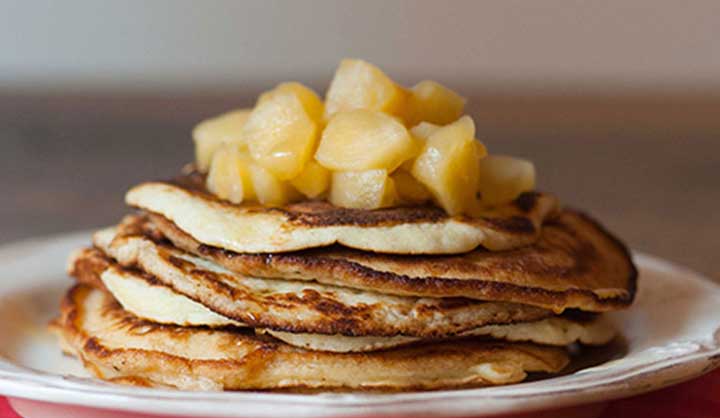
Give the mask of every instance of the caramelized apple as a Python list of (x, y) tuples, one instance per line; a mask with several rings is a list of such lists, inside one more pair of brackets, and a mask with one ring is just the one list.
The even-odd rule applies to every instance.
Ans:
[(478, 190), (482, 205), (493, 206), (504, 204), (514, 200), (517, 196), (523, 192), (533, 190), (535, 186), (535, 169), (533, 163), (529, 161), (504, 155), (490, 155), (479, 161), (479, 169)]
[(325, 103), (309, 88), (297, 82), (282, 83), (259, 97), (254, 110), (240, 109), (200, 123), (193, 132), (198, 170), (208, 173), (207, 188), (222, 198), (236, 203), (254, 199), (265, 205), (282, 205), (301, 198), (326, 199), (338, 206), (354, 208), (375, 209), (396, 204), (420, 204), (432, 200), (450, 215), (482, 213), (486, 208), (504, 204), (534, 187), (535, 174), (532, 162), (505, 156), (486, 157), (487, 151), (483, 143), (475, 139), (475, 126), (470, 116), (461, 117), (466, 99), (435, 81), (423, 81), (408, 90), (398, 85), (378, 68), (362, 60), (346, 59), (341, 62), (327, 91)]
[(342, 171), (360, 171), (378, 169), (392, 171), (412, 155), (415, 146), (413, 140), (404, 125), (394, 118), (381, 112), (365, 110), (356, 110), (339, 113), (330, 120), (323, 133), (315, 157), (319, 163), (328, 169)]
[(298, 200), (299, 195), (288, 182), (279, 180), (273, 173), (258, 164), (251, 164), (249, 167), (249, 175), (256, 195), (257, 201), (266, 206), (281, 206), (291, 201)]
[(208, 190), (220, 198), (236, 203), (240, 203), (245, 200), (253, 199), (255, 196), (253, 185), (250, 179), (250, 167), (253, 163), (249, 155), (237, 144), (222, 144), (219, 149), (215, 152), (209, 168), (209, 172), (206, 181), (206, 186)]
[(323, 119), (324, 105), (322, 101), (315, 92), (311, 89), (298, 82), (286, 82), (278, 85), (275, 88), (260, 95), (257, 101), (256, 106), (270, 99), (277, 94), (291, 94), (296, 96), (301, 102), (311, 119), (316, 121), (320, 121)]
[(346, 59), (341, 61), (327, 92), (325, 106), (325, 114), (328, 119), (336, 113), (357, 109), (365, 109), (385, 112), (391, 114), (397, 114), (403, 105), (407, 94), (401, 87), (397, 85), (377, 67), (364, 61), (355, 59)]
[(474, 138), (474, 123), (470, 117), (465, 116), (453, 123), (440, 128), (430, 135), (423, 151), (417, 158), (412, 168), (412, 175), (429, 189), (436, 201), (449, 215), (455, 215), (469, 210), (475, 200), (475, 195), (478, 182), (478, 171), (479, 149)]
[(401, 168), (406, 171), (411, 171), (416, 158), (423, 150), (430, 135), (440, 128), (440, 126), (426, 122), (422, 122), (410, 129), (411, 136), (414, 142), (414, 150), (411, 158), (408, 159), (401, 164)]
[(194, 128), (192, 136), (195, 144), (196, 162), (197, 169), (204, 173), (208, 171), (215, 151), (225, 142), (239, 142), (241, 130), (247, 119), (252, 109), (238, 109), (204, 121), (200, 123)]
[(397, 199), (394, 183), (386, 170), (369, 170), (365, 171), (357, 171), (333, 172), (331, 189), (329, 198), (331, 203), (337, 206), (352, 208), (367, 209), (375, 209), (393, 205)]
[(306, 165), (303, 171), (298, 176), (291, 180), (291, 184), (300, 192), (309, 198), (315, 198), (321, 195), (329, 188), (331, 175), (330, 171), (325, 168), (312, 159)]
[(432, 198), (432, 196), (426, 187), (412, 176), (410, 173), (402, 169), (398, 169), (391, 177), (394, 183), (400, 202), (416, 204), (426, 202)]
[(427, 80), (419, 83), (410, 89), (410, 93), (404, 114), (406, 122), (409, 126), (413, 126), (423, 121), (444, 125), (452, 122), (458, 119), (463, 113), (465, 103), (465, 99), (453, 91), (436, 82)]
[(310, 159), (316, 144), (319, 133), (318, 124), (312, 117), (317, 112), (315, 100), (308, 100), (308, 96), (298, 92), (296, 88), (282, 88), (271, 92), (256, 105), (242, 129), (242, 139), (247, 143), (251, 156), (262, 166), (269, 170), (281, 180), (291, 179), (299, 174)]
[(435, 132), (442, 126), (428, 122), (421, 122), (410, 129), (411, 134), (415, 137), (425, 141)]

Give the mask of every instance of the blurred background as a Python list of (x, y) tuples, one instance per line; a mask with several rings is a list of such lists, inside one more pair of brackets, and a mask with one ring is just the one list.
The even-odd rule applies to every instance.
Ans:
[(566, 204), (589, 210), (637, 249), (687, 264), (720, 280), (720, 85), (720, 2), (712, 0), (684, 2), (666, 0), (556, 1), (158, 1), (0, 1), (0, 242), (110, 224), (126, 212), (122, 195), (129, 186), (142, 180), (172, 177), (192, 156), (191, 129), (198, 121), (235, 107), (250, 106), (258, 93), (281, 81), (296, 80), (311, 85), (322, 95), (341, 57), (361, 57), (381, 67), (394, 79), (409, 86), (423, 79), (435, 79), (469, 98), (468, 112), (475, 118), (479, 136), (492, 152), (518, 155), (535, 161), (541, 188), (557, 193)]

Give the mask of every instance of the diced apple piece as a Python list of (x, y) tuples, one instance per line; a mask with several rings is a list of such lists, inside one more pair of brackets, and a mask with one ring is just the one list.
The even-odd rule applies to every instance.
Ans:
[(533, 163), (523, 159), (500, 155), (490, 155), (480, 160), (479, 165), (479, 170), (478, 191), (480, 195), (480, 201), (483, 205), (492, 206), (502, 205), (513, 200), (523, 192), (533, 190), (535, 186), (535, 169)]
[(426, 187), (412, 176), (410, 173), (401, 169), (395, 172), (391, 177), (394, 182), (397, 193), (401, 201), (409, 203), (423, 203), (431, 199), (432, 196)]
[(427, 80), (419, 83), (410, 89), (410, 94), (407, 101), (405, 116), (406, 122), (410, 127), (424, 121), (442, 125), (448, 124), (458, 119), (463, 113), (465, 102), (466, 100), (455, 92), (436, 82)]
[(281, 91), (272, 93), (258, 104), (253, 110), (242, 130), (242, 139), (247, 143), (250, 153), (254, 160), (277, 176), (279, 180), (288, 180), (298, 175), (312, 156), (319, 134), (318, 125), (304, 104), (299, 94), (291, 91), (285, 92)]
[(317, 122), (322, 121), (324, 112), (324, 104), (317, 94), (311, 89), (298, 82), (287, 82), (277, 85), (275, 88), (260, 95), (257, 101), (257, 105), (261, 104), (278, 94), (292, 94), (299, 98), (304, 108), (310, 117)]
[(329, 188), (331, 175), (330, 171), (325, 168), (312, 159), (306, 165), (303, 171), (298, 176), (291, 180), (291, 184), (300, 192), (309, 198), (315, 198), (319, 196)]
[(397, 198), (394, 184), (386, 170), (368, 170), (366, 171), (357, 171), (333, 172), (332, 177), (332, 182), (330, 194), (330, 202), (337, 206), (362, 209), (375, 209), (390, 206), (395, 204)]
[(241, 150), (239, 145), (235, 144), (222, 144), (214, 154), (206, 181), (206, 186), (209, 191), (222, 199), (228, 200), (237, 204), (245, 200), (253, 199), (255, 196), (253, 185), (251, 181), (249, 168), (253, 163), (249, 155)]
[(438, 204), (450, 215), (456, 215), (469, 210), (475, 199), (478, 177), (478, 148), (474, 138), (475, 128), (471, 117), (465, 116), (453, 123), (445, 126), (431, 134), (421, 155), (417, 157), (411, 171), (413, 176), (430, 190)]
[(402, 163), (400, 168), (406, 171), (411, 171), (416, 158), (423, 150), (430, 135), (440, 128), (440, 126), (427, 122), (422, 122), (410, 129), (411, 136), (414, 140), (415, 148), (413, 156)]
[(325, 115), (328, 119), (336, 113), (357, 109), (365, 109), (385, 112), (391, 114), (397, 114), (404, 104), (407, 94), (402, 88), (395, 83), (377, 67), (364, 61), (355, 59), (346, 59), (341, 61), (327, 92), (325, 104)]
[(415, 137), (421, 139), (425, 141), (442, 126), (428, 122), (421, 122), (410, 129), (411, 134)]
[(256, 195), (257, 201), (266, 206), (281, 206), (293, 200), (298, 200), (299, 195), (287, 181), (281, 181), (271, 172), (258, 164), (251, 164), (249, 168), (251, 181)]
[(198, 170), (204, 173), (208, 172), (215, 151), (225, 142), (238, 142), (240, 139), (240, 133), (252, 109), (238, 109), (204, 121), (195, 126), (192, 136), (195, 144), (196, 164)]
[(323, 133), (315, 157), (318, 162), (326, 168), (338, 171), (359, 171), (381, 169), (392, 171), (412, 155), (415, 145), (413, 140), (404, 125), (394, 118), (381, 112), (365, 110), (354, 110), (354, 111), (339, 113), (330, 120)]
[[(426, 144), (429, 137), (442, 127), (442, 126), (427, 122), (420, 122), (419, 124), (410, 129), (411, 134), (422, 147)], [(487, 150), (484, 144), (480, 140), (475, 139), (476, 151), (478, 155), (478, 158), (482, 158), (487, 155)]]

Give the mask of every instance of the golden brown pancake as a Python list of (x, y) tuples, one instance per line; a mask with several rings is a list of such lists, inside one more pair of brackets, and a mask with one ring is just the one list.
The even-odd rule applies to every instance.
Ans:
[[(164, 286), (224, 317), (252, 327), (299, 333), (358, 336), (368, 335), (381, 336), (403, 335), (424, 338), (439, 338), (458, 334), (481, 326), (531, 321), (549, 317), (553, 312), (540, 308), (510, 303), (484, 302), (462, 298), (441, 299), (388, 295), (306, 281), (295, 281), (251, 278), (243, 276), (173, 248), (156, 243), (144, 236), (122, 235), (115, 238), (113, 231), (104, 231), (95, 235), (95, 244), (121, 262), (110, 259), (97, 249), (87, 249), (72, 255), (69, 265), (69, 273), (81, 282), (107, 288), (114, 294), (118, 292), (135, 293), (124, 298), (118, 295), (121, 301), (135, 302), (135, 309), (126, 308), (141, 316), (136, 300), (141, 298), (136, 294), (146, 292), (149, 286)], [(159, 300), (155, 300), (154, 321), (178, 323), (176, 318), (170, 310), (179, 308), (170, 303), (167, 307), (158, 305)], [(220, 318), (202, 316), (203, 325), (223, 324)], [(161, 315), (166, 320), (158, 320), (157, 315)]]
[[(585, 319), (575, 318), (571, 316), (556, 316), (537, 321), (497, 325), (488, 325), (461, 333), (458, 338), (472, 336), (483, 337), (512, 342), (530, 342), (544, 345), (561, 346), (567, 346), (576, 342), (586, 345), (604, 345), (611, 341), (617, 334), (616, 328), (612, 322), (603, 316), (599, 315), (592, 318)], [(399, 336), (395, 337), (350, 337), (338, 335), (331, 335), (292, 333), (269, 330), (255, 330), (261, 333), (266, 333), (291, 345), (312, 350), (339, 352), (365, 352), (402, 346), (407, 344), (429, 342), (412, 337)]]
[[(436, 312), (433, 317), (428, 317), (427, 312), (420, 312), (427, 320), (429, 330), (418, 329), (418, 334), (425, 336), (347, 336), (339, 334), (323, 334), (303, 332), (290, 332), (272, 328), (280, 320), (273, 320), (273, 314), (288, 314), (276, 309), (271, 303), (263, 305), (262, 298), (258, 298), (259, 306), (240, 316), (254, 321), (257, 314), (269, 317), (269, 328), (256, 330), (271, 335), (292, 345), (314, 350), (341, 352), (356, 352), (371, 351), (404, 345), (428, 339), (445, 339), (472, 336), (483, 336), (510, 341), (519, 341), (550, 345), (565, 346), (574, 342), (593, 345), (605, 344), (615, 336), (615, 327), (599, 315), (591, 314), (558, 316), (523, 322), (516, 320), (492, 324), (515, 314), (511, 305), (502, 311), (502, 304), (495, 304), (494, 311), (475, 302), (482, 309), (459, 309), (460, 316), (451, 310), (447, 318), (442, 317), (443, 311)], [(107, 291), (128, 311), (138, 317), (158, 323), (185, 326), (233, 326), (248, 327), (242, 322), (226, 317), (191, 299), (144, 272), (123, 268), (97, 254), (97, 250), (87, 250), (79, 253), (73, 264), (79, 281)], [(371, 318), (366, 321), (408, 322), (408, 318), (417, 314), (417, 309), (403, 309), (403, 302), (392, 304), (393, 297), (385, 299), (376, 297), (370, 292), (365, 292), (361, 299), (366, 303), (372, 300), (379, 318)], [(298, 323), (293, 329), (314, 326), (313, 304), (304, 307), (302, 300), (298, 299), (293, 301), (297, 308), (289, 314), (295, 314)], [(336, 318), (337, 322), (355, 323), (363, 320), (354, 309), (345, 309), (344, 316)], [(453, 322), (467, 321), (483, 325), (468, 329), (468, 325)], [(451, 307), (453, 301), (435, 300), (426, 300), (427, 304), (448, 302)], [(265, 294), (274, 299), (280, 295)], [(99, 267), (99, 272), (93, 271), (93, 266)], [(529, 311), (539, 308), (527, 307)], [(289, 287), (283, 287), (283, 291), (288, 291)]]
[(100, 378), (122, 382), (139, 382), (169, 386), (187, 390), (285, 389), (298, 388), (412, 390), (507, 384), (523, 380), (528, 372), (557, 373), (567, 365), (569, 358), (564, 349), (526, 344), (514, 344), (468, 339), (443, 343), (423, 344), (363, 354), (317, 352), (296, 348), (271, 338), (235, 330), (222, 330), (199, 327), (185, 327), (162, 325), (139, 319), (121, 308), (107, 293), (78, 284), (68, 292), (62, 303), (61, 314), (51, 327), (61, 339), (64, 350), (79, 357), (90, 371)]
[(442, 209), (433, 206), (401, 207), (373, 210), (339, 208), (323, 201), (307, 201), (274, 208), (253, 204), (238, 205), (218, 199), (204, 190), (202, 178), (197, 175), (189, 175), (172, 182), (154, 182), (141, 184), (128, 191), (125, 201), (131, 206), (164, 216), (175, 223), (178, 228), (203, 244), (241, 253), (278, 253), (339, 244), (366, 251), (400, 254), (454, 254), (470, 251), (481, 245), (492, 250), (505, 250), (530, 244), (538, 239), (543, 221), (557, 211), (558, 201), (550, 195), (526, 192), (510, 204), (496, 209), (489, 209), (475, 217), (447, 215)]
[(627, 307), (633, 300), (636, 287), (637, 271), (625, 246), (595, 221), (583, 213), (567, 209), (545, 224), (541, 238), (535, 244), (512, 250), (497, 252), (478, 249), (466, 254), (450, 256), (407, 256), (369, 253), (336, 246), (328, 248), (278, 254), (242, 254), (202, 244), (164, 217), (151, 215), (152, 224), (177, 247), (212, 261), (230, 270), (249, 276), (301, 280), (312, 280), (328, 284), (398, 295), (437, 297), (463, 297), (481, 300), (510, 302), (533, 305), (560, 312), (570, 307), (597, 313)]

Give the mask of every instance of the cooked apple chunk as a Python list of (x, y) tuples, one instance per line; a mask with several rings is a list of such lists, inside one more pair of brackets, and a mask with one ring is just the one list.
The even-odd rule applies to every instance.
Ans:
[(393, 181), (399, 198), (401, 202), (414, 204), (428, 202), (432, 197), (432, 196), (426, 187), (412, 176), (409, 172), (399, 169), (390, 177)]
[(441, 126), (433, 123), (427, 122), (421, 122), (411, 128), (410, 131), (413, 136), (424, 141), (425, 141), (436, 131), (441, 128)]
[(523, 159), (500, 155), (490, 155), (479, 161), (479, 168), (478, 191), (480, 195), (480, 201), (482, 205), (493, 206), (500, 205), (512, 201), (523, 192), (535, 189), (535, 169), (533, 163)]
[(318, 121), (322, 121), (324, 110), (324, 106), (322, 101), (315, 92), (311, 89), (298, 82), (285, 82), (276, 86), (275, 88), (260, 95), (257, 101), (257, 105), (271, 99), (278, 94), (291, 94), (298, 97), (311, 119)]
[(426, 122), (422, 122), (410, 129), (410, 133), (414, 143), (414, 149), (411, 158), (407, 159), (401, 164), (400, 168), (406, 171), (410, 172), (417, 156), (421, 154), (430, 135), (440, 128), (440, 126)]
[(424, 121), (436, 124), (444, 125), (452, 122), (458, 119), (463, 113), (465, 103), (465, 99), (455, 92), (436, 82), (427, 80), (419, 83), (410, 89), (410, 94), (407, 101), (405, 116), (406, 122), (410, 127)]
[(355, 171), (333, 172), (332, 177), (332, 182), (330, 194), (330, 202), (337, 206), (362, 209), (375, 209), (390, 206), (396, 203), (397, 198), (396, 193), (395, 186), (392, 179), (388, 175), (387, 170), (368, 170), (364, 171)]
[(195, 146), (196, 160), (196, 166), (199, 171), (204, 173), (208, 172), (215, 151), (224, 143), (236, 142), (240, 141), (240, 133), (252, 109), (238, 109), (223, 114), (219, 116), (203, 121), (194, 128), (192, 134)]
[(250, 167), (253, 163), (251, 157), (243, 150), (241, 145), (233, 144), (222, 144), (215, 153), (210, 165), (209, 172), (206, 181), (206, 186), (209, 191), (222, 199), (228, 200), (234, 203), (240, 203), (245, 200), (255, 199), (255, 195), (253, 185), (250, 179)]
[(308, 95), (298, 92), (298, 88), (284, 88), (282, 86), (278, 89), (271, 92), (256, 105), (242, 129), (241, 138), (247, 143), (250, 153), (254, 160), (270, 171), (281, 180), (288, 180), (298, 175), (312, 156), (319, 134), (318, 122), (312, 118), (317, 111), (317, 104), (314, 100), (308, 99)]
[(399, 204), (423, 204), (431, 201), (451, 215), (479, 215), (491, 207), (504, 204), (534, 187), (535, 175), (532, 162), (503, 156), (487, 157), (486, 147), (475, 138), (475, 127), (471, 118), (463, 115), (465, 99), (452, 90), (434, 81), (424, 80), (408, 90), (397, 84), (374, 65), (358, 59), (344, 59), (337, 68), (323, 102), (313, 90), (297, 82), (282, 83), (259, 97), (253, 109), (239, 109), (200, 123), (193, 132), (196, 149), (196, 165), (199, 171), (207, 174), (207, 188), (222, 198), (234, 202), (255, 201), (276, 207), (299, 199), (322, 199), (343, 207), (373, 209)]
[(404, 125), (394, 118), (381, 112), (365, 110), (356, 110), (339, 113), (330, 120), (323, 133), (315, 157), (320, 164), (329, 169), (340, 171), (359, 171), (381, 169), (392, 171), (404, 161), (412, 156), (415, 145), (410, 135)]
[(327, 92), (325, 106), (325, 115), (328, 119), (336, 113), (357, 109), (365, 109), (379, 111), (392, 114), (397, 114), (403, 106), (407, 93), (395, 83), (377, 67), (362, 60), (352, 59), (346, 59), (341, 61)]
[(306, 165), (303, 171), (298, 176), (291, 180), (291, 184), (300, 192), (309, 198), (315, 198), (321, 195), (329, 188), (331, 175), (330, 171), (325, 168), (312, 159)]
[(249, 175), (256, 195), (257, 201), (266, 206), (280, 206), (292, 201), (298, 200), (300, 194), (286, 181), (281, 181), (267, 169), (258, 164), (251, 164), (249, 167)]
[(474, 138), (475, 128), (471, 117), (465, 116), (453, 123), (442, 127), (430, 135), (423, 151), (416, 159), (411, 172), (414, 177), (428, 188), (436, 201), (450, 216), (466, 212), (473, 206), (478, 182), (478, 161), (483, 155), (479, 153), (485, 148), (478, 147), (477, 142)]

